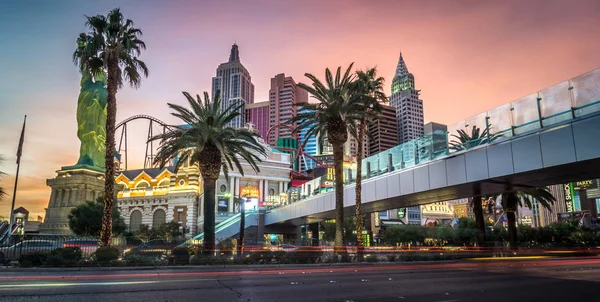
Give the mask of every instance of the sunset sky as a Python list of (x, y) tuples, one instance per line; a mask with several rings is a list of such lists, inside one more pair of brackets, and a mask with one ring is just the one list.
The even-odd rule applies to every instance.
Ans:
[[(71, 59), (78, 33), (85, 31), (85, 15), (104, 14), (116, 6), (141, 29), (148, 48), (141, 57), (148, 65), (151, 74), (137, 91), (127, 87), (118, 93), (118, 121), (136, 114), (148, 114), (170, 123), (177, 123), (168, 113), (166, 102), (184, 104), (181, 90), (196, 93), (208, 91), (217, 66), (228, 59), (230, 47), (235, 41), (239, 46), (241, 60), (251, 74), (255, 89), (255, 101), (266, 101), (271, 77), (282, 72), (301, 82), (306, 80), (303, 73), (310, 72), (322, 78), (326, 67), (346, 66), (353, 61), (358, 69), (377, 66), (380, 74), (388, 79), (386, 86), (387, 93), (401, 50), (424, 101), (425, 120), (450, 124), (593, 69), (600, 67), (600, 0), (461, 1), (445, 0), (313, 0), (291, 1), (274, 0), (158, 1), (3, 1), (0, 7), (0, 153), (5, 159), (0, 169), (8, 175), (1, 178), (0, 185), (12, 194), (16, 168), (15, 155), (24, 115), (29, 115), (16, 204), (26, 208), (34, 215), (44, 215), (50, 191), (45, 183), (60, 167), (74, 164), (78, 156), (79, 142), (76, 136), (76, 109), (80, 76)], [(130, 128), (130, 166), (141, 166), (147, 124), (140, 123)], [(10, 196), (0, 202), (0, 216), (9, 217)]]

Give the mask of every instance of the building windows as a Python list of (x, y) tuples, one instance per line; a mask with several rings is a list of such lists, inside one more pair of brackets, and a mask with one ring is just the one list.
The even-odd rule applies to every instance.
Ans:
[(153, 228), (157, 228), (159, 227), (166, 222), (166, 212), (162, 209), (158, 209), (154, 212), (153, 217), (153, 222), (152, 226)]
[(139, 230), (142, 223), (142, 212), (139, 210), (135, 210), (131, 212), (130, 218), (130, 222), (129, 227), (130, 225), (130, 231), (134, 232)]

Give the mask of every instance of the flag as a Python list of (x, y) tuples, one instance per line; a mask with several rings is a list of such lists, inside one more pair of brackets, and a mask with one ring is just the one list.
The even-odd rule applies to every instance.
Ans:
[(16, 163), (19, 164), (20, 164), (21, 154), (22, 156), (22, 151), (24, 140), (24, 134), (26, 122), (26, 117), (25, 115), (22, 131), (20, 137), (18, 148), (16, 156), (17, 158)]

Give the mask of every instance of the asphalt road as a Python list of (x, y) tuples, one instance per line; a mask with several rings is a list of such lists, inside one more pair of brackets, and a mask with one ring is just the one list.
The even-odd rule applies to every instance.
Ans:
[(525, 301), (529, 302), (548, 301), (600, 301), (600, 258), (580, 258), (567, 260), (550, 259), (519, 261), (511, 260), (489, 261), (474, 261), (455, 263), (397, 264), (381, 264), (354, 266), (316, 267), (271, 267), (223, 269), (209, 267), (144, 271), (19, 272), (0, 271), (0, 301), (112, 301), (117, 302), (132, 301), (357, 301), (448, 302), (470, 301), (503, 302)]

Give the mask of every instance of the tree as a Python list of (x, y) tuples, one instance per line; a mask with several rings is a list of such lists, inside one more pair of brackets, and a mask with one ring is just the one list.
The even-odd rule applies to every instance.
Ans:
[[(80, 236), (88, 236), (99, 237), (103, 226), (103, 216), (105, 205), (104, 198), (99, 198), (95, 201), (88, 201), (72, 209), (68, 216), (69, 226), (73, 233)], [(119, 211), (112, 211), (112, 233), (116, 235), (124, 234), (126, 227), (125, 222), (121, 216)]]
[(87, 72), (93, 75), (106, 72), (108, 76), (106, 89), (108, 93), (107, 100), (107, 110), (105, 147), (105, 206), (102, 223), (101, 242), (105, 246), (110, 244), (112, 225), (112, 212), (114, 201), (114, 171), (115, 129), (117, 105), (116, 95), (118, 90), (124, 86), (124, 81), (128, 82), (131, 87), (138, 88), (141, 84), (142, 74), (147, 78), (148, 70), (145, 63), (138, 58), (147, 45), (140, 39), (143, 31), (133, 27), (133, 21), (124, 18), (119, 9), (117, 8), (110, 11), (106, 16), (102, 15), (87, 17), (86, 25), (90, 30), (89, 34), (84, 35), (87, 41), (84, 45), (76, 50), (73, 57), (75, 62), (80, 68), (82, 72)]
[(155, 136), (151, 140), (160, 140), (160, 145), (155, 160), (162, 168), (170, 161), (177, 159), (175, 169), (178, 170), (181, 166), (198, 164), (203, 181), (204, 199), (204, 235), (203, 250), (207, 253), (213, 253), (215, 249), (215, 191), (216, 183), (222, 169), (227, 179), (229, 170), (236, 169), (240, 174), (244, 174), (240, 159), (245, 160), (256, 173), (260, 171), (257, 163), (262, 161), (267, 155), (265, 146), (258, 141), (258, 134), (249, 129), (228, 127), (227, 123), (239, 116), (243, 105), (233, 106), (222, 110), (218, 91), (211, 103), (207, 92), (204, 93), (204, 101), (197, 94), (196, 99), (186, 92), (182, 92), (189, 103), (190, 109), (169, 102), (168, 106), (173, 110), (172, 115), (182, 120), (188, 126), (177, 128), (167, 133)]
[(140, 227), (133, 235), (134, 238), (138, 239), (144, 243), (148, 242), (150, 240), (155, 238), (156, 236), (156, 232), (146, 224), (141, 224)]
[[(4, 188), (0, 186), (0, 202), (7, 194)], [(0, 180), (2, 176), (6, 174), (1, 171), (0, 172)], [(3, 161), (3, 158), (4, 157), (0, 156), (0, 165)]]
[[(450, 150), (459, 151), (467, 150), (474, 147), (492, 142), (501, 137), (501, 135), (494, 133), (490, 133), (491, 125), (490, 123), (482, 133), (477, 126), (473, 126), (470, 136), (466, 131), (461, 129), (457, 130), (458, 135), (452, 133), (452, 137), (456, 138), (456, 140), (451, 141), (449, 146)], [(477, 240), (480, 245), (485, 241), (485, 226), (483, 209), (482, 204), (482, 196), (478, 194), (472, 197), (473, 208), (477, 229)]]
[(547, 209), (551, 209), (552, 205), (556, 200), (548, 188), (545, 187), (541, 188), (531, 188), (508, 192), (499, 195), (501, 199), (501, 204), (505, 213), (506, 213), (508, 228), (508, 234), (509, 244), (511, 248), (515, 247), (517, 236), (517, 226), (515, 213), (519, 207), (525, 206), (532, 210), (533, 204), (533, 200), (537, 201), (542, 206)]
[(360, 120), (364, 110), (358, 98), (353, 97), (352, 90), (354, 76), (351, 72), (353, 64), (351, 64), (342, 75), (340, 66), (334, 77), (328, 67), (325, 72), (325, 85), (312, 74), (306, 72), (305, 76), (312, 81), (311, 86), (301, 83), (297, 85), (308, 91), (319, 103), (308, 103), (302, 104), (302, 110), (287, 123), (296, 124), (295, 134), (307, 128), (306, 137), (318, 137), (321, 144), (327, 139), (333, 148), (335, 179), (336, 220), (335, 251), (339, 253), (345, 253), (346, 249), (344, 245), (343, 230), (344, 213), (343, 208), (343, 187), (344, 183), (343, 176), (343, 147), (348, 138), (348, 130), (355, 131), (356, 125)]
[(359, 260), (362, 260), (363, 244), (363, 223), (361, 207), (362, 187), (362, 163), (364, 148), (366, 137), (367, 120), (371, 122), (378, 119), (383, 109), (380, 103), (388, 100), (383, 90), (384, 77), (377, 77), (377, 72), (376, 68), (372, 68), (365, 71), (356, 71), (357, 78), (352, 87), (352, 94), (361, 102), (364, 109), (358, 123), (358, 131), (355, 136), (357, 141), (357, 170), (355, 190), (356, 197), (355, 204), (356, 230), (356, 240)]
[(169, 221), (171, 222), (164, 223), (160, 225), (156, 231), (157, 235), (161, 238), (167, 241), (170, 241), (177, 237), (181, 236), (182, 234), (180, 230), (180, 226), (182, 226), (176, 221)]

